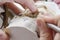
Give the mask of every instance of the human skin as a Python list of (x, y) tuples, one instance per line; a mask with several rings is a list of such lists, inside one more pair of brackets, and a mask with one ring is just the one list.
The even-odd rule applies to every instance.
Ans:
[[(34, 2), (33, 0), (12, 0), (12, 2), (8, 0), (8, 1), (3, 2), (6, 3), (8, 7), (9, 8), (15, 13), (17, 14), (19, 14), (21, 11), (12, 2), (16, 1), (17, 3), (20, 3), (22, 6), (29, 8), (31, 10), (32, 13), (35, 13), (37, 11), (37, 8), (35, 7)], [(7, 3), (6, 2), (7, 2)]]
[[(46, 15), (46, 14), (39, 15), (37, 19), (37, 25), (40, 30), (40, 40), (60, 40), (60, 33), (55, 32), (52, 29), (49, 28), (48, 27), (46, 23), (52, 23), (52, 24), (55, 24), (55, 25), (60, 26), (60, 16), (58, 15), (57, 16), (54, 16), (53, 15), (51, 16), (51, 15)], [(55, 33), (53, 34), (53, 32)], [(53, 35), (55, 35), (53, 36)]]
[[(27, 0), (25, 1), (25, 4), (23, 0), (21, 2), (19, 2), (20, 0), (15, 0), (18, 3), (22, 4), (23, 7), (25, 8), (25, 7), (28, 7), (31, 10), (32, 13), (34, 13), (37, 12), (37, 8), (35, 7), (35, 5), (34, 5), (35, 3), (33, 2), (40, 1), (40, 0)], [(14, 5), (12, 2), (14, 1), (5, 3), (8, 8), (11, 9), (15, 14), (18, 14), (22, 12), (16, 7), (16, 5)], [(28, 3), (28, 2), (30, 2)], [(22, 2), (23, 1), (23, 2)], [(16, 10), (15, 10), (16, 9)]]
[(34, 4), (34, 1), (32, 0), (14, 0), (17, 2), (29, 8), (32, 12), (36, 12), (37, 10), (37, 9)]
[(7, 34), (2, 30), (0, 28), (0, 40), (9, 40), (9, 38)]
[[(60, 40), (60, 33), (56, 33), (54, 40)], [(58, 22), (57, 20), (57, 25), (60, 29), (60, 15), (57, 16)]]
[[(57, 22), (56, 19), (54, 19), (54, 17), (51, 17), (49, 16), (49, 17), (45, 17), (44, 15), (43, 17), (41, 15), (40, 18), (37, 19), (37, 24), (40, 30), (40, 40), (53, 40), (53, 36), (52, 36), (53, 35), (53, 32), (52, 32), (53, 30), (50, 29), (50, 28), (48, 28), (45, 22), (52, 23), (57, 25), (58, 23)], [(29, 0), (30, 3), (28, 3), (28, 0), (15, 0), (17, 2), (25, 6), (27, 6), (32, 12), (35, 12), (36, 11), (36, 8), (35, 9), (34, 2), (32, 1), (32, 3), (31, 3), (31, 0)], [(54, 40), (59, 40), (59, 35), (60, 35), (60, 33), (56, 33)], [(31, 4), (32, 4), (32, 5)], [(42, 18), (41, 17), (42, 17)]]
[[(40, 31), (40, 39), (38, 40), (60, 40), (60, 33), (58, 33), (49, 28), (48, 27), (46, 23), (51, 23), (56, 25), (60, 27), (60, 15), (54, 16), (53, 18), (53, 15), (50, 16), (46, 14), (45, 14), (38, 16), (37, 21), (37, 25)], [(60, 1), (60, 0), (54, 0), (55, 3), (57, 3), (60, 9)], [(59, 4), (58, 4), (58, 3), (59, 3)]]

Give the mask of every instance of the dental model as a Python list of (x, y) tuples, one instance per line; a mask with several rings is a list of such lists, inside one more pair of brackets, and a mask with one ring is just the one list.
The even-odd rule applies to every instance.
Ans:
[[(36, 18), (38, 17), (36, 15), (38, 15), (37, 14), (34, 16), (32, 14), (29, 15), (29, 10), (26, 11), (25, 12), (24, 11), (22, 16), (17, 16), (12, 19), (9, 25), (6, 29), (9, 30), (10, 34), (11, 34), (11, 40), (38, 40), (38, 37), (36, 32), (37, 25), (36, 25)], [(38, 14), (43, 13), (43, 12), (46, 13), (48, 11), (48, 13), (52, 13), (54, 15), (54, 13), (56, 13), (60, 11), (57, 11), (58, 9), (57, 5), (54, 3), (53, 2), (38, 2), (34, 4), (37, 6), (39, 12), (41, 12)], [(60, 28), (57, 27), (52, 25), (52, 24), (49, 24), (49, 23), (47, 24), (51, 28), (56, 31), (57, 30), (57, 32), (60, 32)], [(53, 5), (56, 7), (54, 8)], [(46, 9), (47, 8), (47, 9)], [(26, 14), (25, 14), (26, 13)], [(27, 14), (28, 14), (28, 15)], [(32, 16), (31, 16), (32, 15)], [(32, 16), (33, 16), (33, 17)], [(36, 16), (36, 17), (35, 17)], [(35, 17), (35, 18), (34, 17)], [(59, 29), (59, 30), (58, 30)]]

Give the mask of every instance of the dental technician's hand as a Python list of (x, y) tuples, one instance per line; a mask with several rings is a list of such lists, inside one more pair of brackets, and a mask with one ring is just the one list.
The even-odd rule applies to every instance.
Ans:
[(60, 26), (60, 21), (57, 20), (59, 20), (58, 16), (54, 17), (53, 15), (49, 14), (42, 14), (38, 16), (37, 21), (37, 25), (40, 31), (40, 39), (38, 40), (60, 40), (60, 33), (57, 33), (52, 30), (53, 29), (48, 28), (47, 24), (45, 23), (50, 23)]
[(19, 3), (25, 7), (27, 7), (32, 11), (30, 12), (34, 12), (33, 13), (37, 11), (37, 8), (35, 7), (34, 0), (2, 0), (2, 2), (0, 2), (1, 4), (7, 2), (12, 2), (10, 3), (15, 2)]
[(23, 5), (24, 6), (28, 7), (33, 13), (37, 11), (37, 8), (36, 8), (33, 0), (14, 0), (17, 2)]

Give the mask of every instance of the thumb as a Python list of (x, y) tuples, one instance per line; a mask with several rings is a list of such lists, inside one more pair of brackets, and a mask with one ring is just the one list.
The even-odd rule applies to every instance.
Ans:
[(24, 6), (28, 7), (31, 11), (32, 13), (33, 11), (33, 13), (37, 11), (37, 7), (36, 9), (35, 4), (33, 0), (14, 0), (17, 2), (23, 5)]
[(52, 30), (48, 28), (43, 19), (37, 19), (37, 25), (40, 30), (40, 40), (53, 40), (53, 34)]

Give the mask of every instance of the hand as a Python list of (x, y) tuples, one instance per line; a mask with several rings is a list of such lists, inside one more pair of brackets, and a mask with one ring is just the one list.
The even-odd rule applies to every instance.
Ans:
[(36, 12), (37, 10), (37, 8), (36, 8), (33, 0), (15, 0), (16, 2), (21, 4), (25, 7), (28, 7), (32, 12)]
[[(35, 13), (37, 11), (37, 7), (36, 9), (35, 4), (33, 0), (15, 0), (16, 2), (22, 4), (23, 7), (27, 7), (32, 11), (30, 12)], [(12, 3), (15, 1), (11, 0), (13, 1), (5, 0), (6, 3), (5, 3), (9, 9), (11, 9), (14, 13), (19, 14), (21, 11), (16, 7), (17, 6)]]
[(51, 23), (56, 25), (60, 26), (59, 23), (60, 25), (60, 22), (57, 20), (59, 20), (58, 16), (54, 16), (50, 14), (42, 14), (38, 16), (37, 21), (37, 25), (40, 31), (40, 40), (60, 40), (60, 33), (56, 33), (56, 32), (49, 28), (48, 27), (46, 23)]

